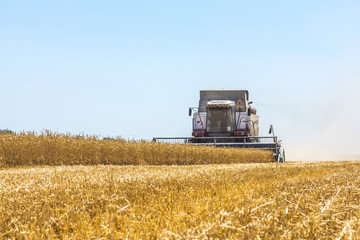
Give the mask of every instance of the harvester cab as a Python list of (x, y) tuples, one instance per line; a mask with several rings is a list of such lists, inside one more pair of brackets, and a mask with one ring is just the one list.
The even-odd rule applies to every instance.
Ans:
[(236, 128), (235, 123), (235, 103), (232, 101), (214, 100), (207, 103), (207, 126), (205, 130), (205, 136), (231, 136)]
[(161, 142), (178, 142), (184, 141), (184, 143), (196, 145), (213, 145), (221, 147), (258, 148), (257, 149), (271, 150), (276, 161), (281, 162), (285, 162), (285, 153), (281, 146), (281, 141), (278, 141), (271, 125), (269, 134), (273, 133), (272, 136), (259, 137), (259, 117), (255, 108), (251, 106), (252, 102), (249, 99), (249, 94), (247, 90), (201, 90), (199, 103), (198, 107), (189, 107), (189, 116), (192, 116), (192, 137), (188, 138), (154, 138), (154, 141)]

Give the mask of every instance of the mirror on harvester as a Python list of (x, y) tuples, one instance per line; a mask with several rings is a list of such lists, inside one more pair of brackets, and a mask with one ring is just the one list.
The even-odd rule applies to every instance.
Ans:
[(192, 110), (193, 109), (189, 108), (189, 116), (193, 115), (192, 114)]
[(248, 116), (251, 116), (251, 108), (248, 108)]

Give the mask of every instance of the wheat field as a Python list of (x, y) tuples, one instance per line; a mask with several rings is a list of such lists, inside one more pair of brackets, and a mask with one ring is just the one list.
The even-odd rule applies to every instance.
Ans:
[(226, 163), (273, 162), (272, 153), (264, 150), (219, 148), (206, 146), (195, 146), (179, 144), (164, 144), (145, 141), (127, 141), (123, 139), (111, 139), (105, 140), (95, 136), (73, 136), (69, 134), (62, 134), (45, 131), (40, 133), (34, 133), (0, 134), (0, 167), (39, 165), (81, 165), (102, 164), (129, 165), (171, 165), (173, 164), (180, 165)]
[(360, 239), (360, 162), (291, 162), (283, 164), (274, 163), (270, 152), (247, 149), (204, 147), (185, 145), (159, 144), (146, 141), (104, 140), (94, 136), (76, 136), (48, 132), (38, 133), (0, 134), (0, 239)]
[(319, 162), (317, 163), (287, 163), (283, 164), (271, 163), (174, 166), (120, 166), (108, 165), (86, 166), (24, 167), (0, 169), (0, 239), (7, 239), (360, 239), (360, 233), (360, 162)]

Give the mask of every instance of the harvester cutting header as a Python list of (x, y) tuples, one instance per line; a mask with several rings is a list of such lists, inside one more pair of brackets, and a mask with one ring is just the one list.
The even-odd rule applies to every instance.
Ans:
[(281, 141), (278, 141), (271, 125), (269, 132), (273, 136), (259, 137), (259, 117), (255, 108), (251, 106), (252, 102), (249, 99), (249, 94), (247, 90), (201, 90), (200, 93), (199, 107), (189, 107), (189, 116), (193, 116), (192, 123), (192, 137), (182, 138), (154, 138), (153, 140), (157, 142), (183, 142), (188, 144), (201, 145), (213, 145), (221, 147), (255, 148), (273, 151), (275, 160), (281, 162), (285, 162), (285, 153), (281, 146)]

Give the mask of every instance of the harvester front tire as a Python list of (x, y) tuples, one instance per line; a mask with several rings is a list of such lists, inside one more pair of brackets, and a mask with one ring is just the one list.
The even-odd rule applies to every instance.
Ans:
[(285, 161), (285, 151), (283, 148), (282, 152), (283, 153), (279, 152), (278, 157), (278, 159), (277, 159), (279, 163), (284, 163)]

